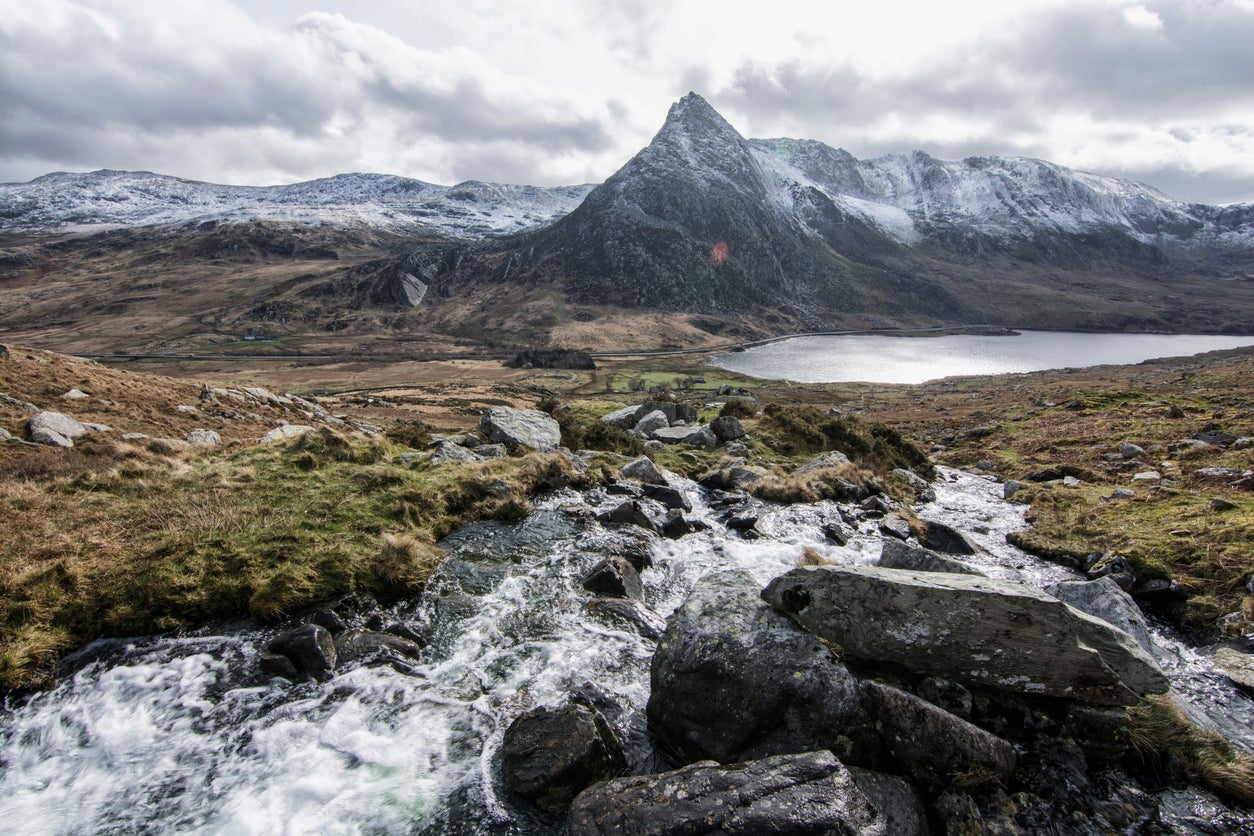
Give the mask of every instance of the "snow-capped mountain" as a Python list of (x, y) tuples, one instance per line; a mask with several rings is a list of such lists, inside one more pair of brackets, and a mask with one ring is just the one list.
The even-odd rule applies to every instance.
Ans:
[(201, 220), (246, 221), (257, 219), (306, 224), (367, 227), (400, 232), (426, 231), (459, 239), (522, 231), (544, 224), (573, 210), (593, 186), (587, 185), (546, 188), (470, 181), (449, 187), (391, 175), (349, 174), (289, 185), (262, 187), (216, 185), (150, 173), (101, 170), (85, 174), (53, 173), (22, 184), (0, 184), (0, 232), (59, 231), (89, 232), (110, 228), (182, 223)]
[(1254, 327), (1254, 295), (1249, 281), (1216, 285), (1216, 278), (1245, 279), (1254, 269), (1254, 205), (1215, 207), (1177, 202), (1143, 184), (1071, 170), (1035, 159), (983, 157), (943, 162), (918, 152), (862, 161), (816, 141), (745, 139), (696, 93), (674, 103), (662, 128), (650, 143), (569, 214), (546, 227), (478, 245), (421, 247), (400, 266), (448, 295), (483, 280), (557, 283), (578, 302), (707, 312), (775, 311), (793, 322), (817, 328), (835, 322), (921, 319), (947, 321), (1040, 322), (1066, 309), (1066, 322), (1102, 327), (1173, 327), (1183, 307), (1211, 305), (1205, 328)]

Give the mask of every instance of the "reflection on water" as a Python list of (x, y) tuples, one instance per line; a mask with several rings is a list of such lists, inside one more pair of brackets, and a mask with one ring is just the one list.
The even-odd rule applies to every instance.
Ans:
[(724, 369), (768, 379), (786, 379), (808, 383), (860, 381), (878, 383), (912, 384), (952, 376), (987, 375), (1112, 364), (1134, 364), (1151, 358), (1188, 355), (1254, 344), (1254, 336), (1107, 334), (1023, 331), (1014, 337), (963, 335), (906, 338), (881, 335), (800, 337), (740, 352), (717, 355), (709, 362)]

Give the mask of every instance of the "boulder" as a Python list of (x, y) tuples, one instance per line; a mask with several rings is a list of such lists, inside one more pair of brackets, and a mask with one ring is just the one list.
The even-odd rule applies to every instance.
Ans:
[(684, 511), (692, 511), (691, 502), (684, 491), (667, 486), (645, 483), (643, 490), (644, 495), (658, 502), (666, 508)]
[(867, 714), (872, 717), (883, 744), (897, 764), (912, 778), (914, 784), (930, 795), (935, 795), (948, 788), (955, 779), (962, 779), (964, 788), (993, 783), (1007, 783), (1015, 768), (1016, 761), (1013, 748), (1010, 743), (932, 704), (901, 690), (869, 680), (861, 683), (862, 696)]
[(691, 426), (675, 426), (659, 429), (652, 433), (652, 438), (667, 444), (686, 444), (692, 446), (713, 447), (719, 442), (708, 426), (698, 425)]
[(630, 429), (634, 427), (637, 421), (637, 417), (640, 412), (640, 406), (636, 405), (621, 408), (601, 417), (601, 421), (607, 424), (623, 429)]
[(653, 411), (661, 411), (666, 417), (669, 425), (680, 423), (695, 423), (698, 419), (698, 410), (690, 404), (656, 400), (650, 400), (641, 405), (639, 415), (642, 416)]
[(335, 642), (330, 632), (323, 627), (315, 624), (303, 624), (280, 635), (268, 644), (266, 648), (268, 653), (286, 657), (300, 677), (326, 678), (335, 667), (338, 660)]
[(477, 453), (471, 450), (450, 441), (441, 441), (436, 443), (428, 460), (430, 464), (440, 464), (452, 462), (481, 462), (485, 459)]
[(976, 555), (977, 549), (962, 533), (945, 524), (929, 520), (926, 524), (926, 532), (921, 542), (924, 547), (940, 553), (956, 555)]
[(744, 571), (722, 571), (704, 576), (669, 622), (651, 662), (651, 693), (646, 710), (650, 729), (689, 760), (710, 758), (723, 762), (822, 748), (838, 750), (860, 763), (872, 732), (863, 711), (856, 680), (822, 643), (758, 600), (759, 584)]
[(1123, 590), (1113, 577), (1106, 575), (1094, 580), (1061, 582), (1046, 588), (1047, 592), (1072, 607), (1110, 624), (1130, 635), (1148, 653), (1153, 653), (1153, 644), (1147, 624), (1139, 607), (1131, 596)]
[(849, 657), (898, 663), (913, 671), (1014, 692), (1070, 698), (1098, 704), (1132, 704), (1145, 694), (1166, 692), (1169, 683), (1153, 661), (1130, 635), (1027, 585), (966, 575), (916, 572), (866, 566), (797, 568), (773, 580), (762, 593), (763, 599), (818, 636), (839, 646)]
[(649, 457), (642, 456), (622, 466), (619, 473), (625, 478), (648, 484), (661, 485), (666, 485), (667, 481), (663, 473)]
[(540, 707), (517, 717), (505, 731), (501, 745), (502, 771), (505, 782), (515, 793), (550, 815), (559, 815), (582, 790), (596, 782), (612, 777), (624, 769), (626, 764), (621, 744), (611, 726), (599, 712), (585, 705), (569, 704), (559, 708)]
[(90, 397), (88, 394), (76, 388), (72, 388), (60, 396), (64, 399), (76, 400), (79, 399), (86, 399)]
[(221, 437), (217, 432), (209, 429), (195, 429), (186, 434), (184, 440), (191, 444), (196, 444), (208, 446), (215, 446), (221, 443)]
[(851, 464), (850, 459), (844, 454), (838, 451), (828, 451), (817, 456), (808, 462), (796, 468), (793, 472), (799, 476), (816, 470), (833, 468)]
[(925, 549), (898, 540), (885, 538), (883, 542), (878, 565), (885, 568), (926, 572), (938, 572), (977, 575), (983, 576), (983, 573), (955, 559), (942, 556)]
[(643, 415), (632, 428), (633, 432), (645, 438), (650, 438), (656, 430), (670, 427), (670, 422), (667, 418), (665, 413), (659, 410), (655, 410)]
[(609, 556), (597, 563), (582, 580), (583, 588), (596, 594), (616, 598), (630, 598), (643, 601), (644, 595), (640, 575), (634, 567), (625, 557)]
[(567, 836), (592, 836), (598, 834), (621, 836), (700, 836), (704, 834), (735, 834), (742, 836), (769, 834), (870, 836), (889, 833), (884, 817), (874, 808), (848, 770), (828, 751), (817, 751), (724, 765), (705, 760), (668, 773), (620, 778), (592, 785), (575, 799), (567, 816)]
[(1119, 452), (1124, 459), (1133, 459), (1143, 457), (1147, 452), (1140, 446), (1130, 442), (1125, 442), (1120, 445)]
[(724, 443), (737, 440), (745, 436), (746, 432), (740, 421), (735, 416), (721, 416), (710, 422), (709, 427), (720, 443)]
[(685, 517), (680, 509), (675, 508), (667, 511), (659, 523), (659, 533), (669, 539), (678, 539), (699, 530), (703, 530), (709, 527), (705, 522), (698, 520), (691, 520)]
[(642, 499), (632, 499), (622, 503), (614, 508), (596, 515), (598, 520), (602, 525), (610, 526), (625, 525), (634, 525), (656, 532), (658, 524), (657, 520), (664, 512), (660, 505), (650, 500)]
[(889, 514), (880, 521), (879, 528), (880, 532), (888, 536), (904, 541), (910, 538), (912, 532), (908, 521), (902, 517), (896, 514)]
[(42, 411), (32, 415), (28, 422), (28, 429), (31, 440), (37, 443), (62, 447), (72, 447), (74, 439), (82, 437), (88, 430), (82, 423), (67, 415), (58, 412)]
[(260, 440), (261, 443), (272, 443), (298, 437), (314, 429), (308, 425), (286, 424), (269, 431), (262, 436)]
[(710, 472), (699, 479), (699, 483), (704, 487), (727, 491), (733, 491), (742, 490), (765, 477), (769, 472), (761, 467), (750, 465), (736, 465)]
[(539, 410), (529, 409), (521, 410), (502, 406), (492, 408), (480, 418), (479, 431), (488, 442), (502, 444), (511, 449), (527, 449), (542, 452), (554, 452), (561, 443), (559, 424), (550, 415)]

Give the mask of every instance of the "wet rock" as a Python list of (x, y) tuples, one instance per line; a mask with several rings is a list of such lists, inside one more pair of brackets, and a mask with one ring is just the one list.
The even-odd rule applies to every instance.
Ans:
[(559, 424), (549, 415), (539, 410), (514, 408), (499, 406), (491, 409), (481, 417), (478, 427), (480, 433), (489, 443), (501, 443), (511, 450), (518, 449), (535, 450), (541, 452), (554, 452), (561, 444)]
[(260, 443), (273, 443), (301, 436), (314, 429), (308, 425), (284, 424), (269, 431), (261, 437)]
[(452, 442), (446, 440), (437, 442), (434, 446), (428, 462), (434, 465), (449, 463), (481, 462), (485, 460), (475, 452)]
[(668, 539), (677, 539), (700, 530), (707, 529), (708, 525), (698, 520), (690, 520), (684, 516), (683, 512), (678, 509), (672, 509), (666, 512), (659, 525), (659, 532)]
[(571, 807), (567, 821), (567, 836), (590, 836), (597, 834), (620, 836), (699, 836), (709, 834), (824, 836), (831, 834), (870, 836), (889, 833), (884, 818), (872, 805), (847, 769), (828, 751), (776, 756), (750, 762), (722, 765), (707, 761), (662, 774), (621, 778), (594, 785), (579, 795)]
[(386, 660), (400, 658), (415, 660), (421, 658), (422, 646), (416, 641), (386, 632), (350, 628), (335, 636), (334, 640), (339, 664), (350, 663), (376, 657)]
[(746, 572), (723, 570), (703, 577), (670, 620), (651, 662), (651, 691), (647, 711), (650, 729), (689, 760), (712, 758), (723, 762), (819, 748), (835, 750), (859, 764), (872, 734), (861, 705), (856, 680), (822, 643), (758, 600), (759, 586)]
[(1046, 588), (1047, 592), (1072, 607), (1106, 622), (1129, 634), (1147, 653), (1152, 653), (1153, 642), (1145, 619), (1134, 599), (1109, 575), (1094, 580), (1061, 582)]
[(301, 679), (301, 673), (290, 658), (284, 655), (276, 653), (261, 653), (258, 662), (260, 670), (268, 676), (285, 678), (294, 681)]
[(661, 638), (666, 628), (667, 621), (640, 601), (627, 598), (594, 598), (585, 603), (586, 610), (609, 621), (625, 625), (643, 637), (656, 641)]
[(898, 540), (884, 539), (878, 565), (885, 568), (927, 572), (943, 572), (984, 576), (983, 573), (957, 560), (939, 555), (925, 549)]
[(861, 690), (864, 707), (873, 720), (882, 742), (897, 764), (911, 777), (914, 784), (930, 794), (936, 794), (948, 788), (957, 777), (966, 782), (965, 788), (996, 783), (1006, 783), (1014, 771), (1016, 760), (1011, 744), (968, 722), (904, 691), (872, 681), (862, 681)]
[(719, 442), (708, 426), (673, 426), (668, 428), (662, 428), (652, 433), (652, 438), (667, 444), (685, 444), (691, 446), (710, 447), (714, 446)]
[(841, 546), (846, 545), (853, 535), (854, 531), (842, 522), (827, 522), (822, 529), (825, 538)]
[(889, 514), (880, 521), (879, 530), (886, 535), (897, 538), (903, 541), (909, 539), (912, 533), (909, 522), (900, 516), (895, 514)]
[(646, 456), (642, 456), (622, 466), (619, 473), (625, 478), (648, 484), (663, 486), (667, 484), (666, 477), (651, 459)]
[(1145, 694), (1165, 692), (1169, 684), (1155, 663), (1130, 636), (1104, 622), (1070, 608), (1051, 596), (1026, 585), (966, 575), (912, 572), (868, 566), (845, 567), (823, 566), (790, 571), (772, 581), (762, 594), (763, 599), (813, 633), (841, 647), (849, 657), (898, 663), (910, 670), (1015, 692), (1063, 697), (1101, 704), (1132, 704)]
[(652, 436), (657, 430), (669, 427), (670, 423), (665, 414), (659, 410), (655, 410), (646, 414), (641, 418), (637, 422), (632, 429), (637, 434), (647, 438)]
[(582, 581), (583, 588), (591, 592), (609, 597), (643, 600), (644, 594), (640, 576), (632, 564), (622, 557), (611, 556), (604, 559), (594, 566)]
[(1223, 647), (1218, 649), (1212, 654), (1211, 658), (1215, 665), (1223, 671), (1233, 683), (1254, 693), (1254, 655), (1242, 652), (1230, 647)]
[(184, 440), (191, 444), (198, 445), (215, 446), (221, 443), (221, 437), (217, 432), (209, 429), (194, 429), (185, 435)]
[(949, 526), (938, 522), (931, 521), (926, 523), (926, 532), (921, 542), (924, 547), (943, 554), (964, 555), (974, 555), (977, 551), (976, 547), (969, 541), (965, 535)]
[(1081, 748), (1087, 761), (1099, 765), (1114, 764), (1132, 749), (1128, 736), (1129, 717), (1125, 710), (1118, 708), (1091, 706), (1073, 702), (1068, 706), (1063, 719), (1063, 729)]
[(28, 431), (31, 441), (49, 446), (72, 447), (74, 439), (80, 438), (88, 432), (87, 427), (75, 419), (62, 413), (49, 411), (41, 411), (31, 416), (28, 422)]
[(269, 643), (265, 649), (269, 653), (286, 657), (291, 662), (299, 677), (326, 678), (337, 665), (337, 650), (333, 638), (328, 630), (316, 624), (303, 624), (282, 634)]
[(1014, 480), (1008, 480), (1003, 483), (1002, 490), (1003, 499), (1010, 500), (1021, 487), (1021, 482)]
[(647, 499), (632, 499), (622, 503), (614, 508), (597, 515), (598, 521), (607, 526), (622, 525), (635, 525), (650, 531), (657, 531), (656, 519), (663, 513), (661, 506)]
[(798, 475), (803, 475), (817, 470), (835, 468), (850, 464), (850, 460), (844, 453), (837, 451), (828, 451), (817, 456), (806, 463), (797, 467), (793, 472)]
[(745, 436), (746, 432), (740, 421), (735, 416), (719, 416), (708, 425), (720, 443), (725, 443), (737, 440)]
[(886, 832), (892, 836), (929, 836), (925, 806), (919, 794), (910, 783), (899, 777), (856, 767), (848, 766), (849, 771), (857, 785), (879, 813), (884, 823)]
[(667, 508), (688, 511), (692, 511), (692, 504), (684, 491), (664, 485), (646, 484), (643, 490), (644, 495), (660, 503)]
[(502, 770), (504, 781), (515, 793), (550, 815), (559, 815), (582, 790), (595, 783), (615, 775), (627, 766), (621, 744), (607, 720), (596, 710), (580, 704), (571, 704), (558, 708), (540, 707), (517, 717), (505, 731), (501, 746)]

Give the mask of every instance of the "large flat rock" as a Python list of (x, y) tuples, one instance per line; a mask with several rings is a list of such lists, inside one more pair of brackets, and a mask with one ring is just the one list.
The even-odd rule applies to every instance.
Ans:
[(1131, 704), (1147, 693), (1163, 693), (1169, 682), (1149, 656), (1130, 635), (1027, 585), (974, 576), (908, 571), (865, 566), (853, 567), (824, 566), (793, 570), (773, 580), (761, 597), (812, 633), (839, 646), (849, 657), (898, 663), (914, 671), (1015, 692), (1070, 698), (1100, 704)]

